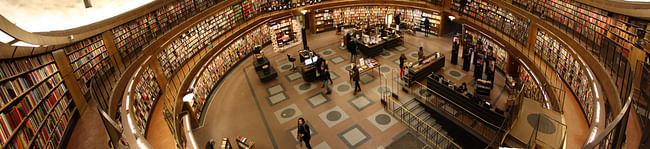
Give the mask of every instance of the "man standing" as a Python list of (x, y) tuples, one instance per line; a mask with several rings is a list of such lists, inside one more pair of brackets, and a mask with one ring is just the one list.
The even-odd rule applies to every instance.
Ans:
[(361, 91), (360, 84), (359, 85), (360, 78), (360, 74), (358, 73), (360, 73), (357, 67), (355, 66), (353, 66), (352, 69), (352, 78), (350, 78), (354, 81), (355, 87), (355, 89), (353, 95), (356, 95), (357, 92)]
[(456, 65), (458, 60), (459, 46), (459, 41), (458, 37), (454, 36), (453, 40), (452, 51), (451, 63), (455, 65)]
[(425, 17), (424, 23), (424, 27), (423, 27), (425, 35), (425, 37), (428, 37), (429, 31), (430, 22), (427, 17), (426, 19)]

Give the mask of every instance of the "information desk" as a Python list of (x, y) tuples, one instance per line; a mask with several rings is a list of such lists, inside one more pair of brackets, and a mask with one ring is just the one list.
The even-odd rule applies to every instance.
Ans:
[(384, 49), (390, 48), (401, 45), (403, 42), (403, 37), (402, 37), (398, 35), (396, 36), (390, 37), (386, 39), (383, 39), (374, 44), (369, 44), (362, 42), (364, 41), (356, 40), (358, 44), (358, 49), (366, 56), (373, 57), (379, 55), (382, 51)]
[(491, 110), (491, 106), (484, 100), (471, 98), (453, 89), (448, 85), (441, 83), (440, 79), (436, 79), (433, 75), (428, 75), (427, 87), (437, 93), (444, 98), (440, 98), (448, 102), (457, 103), (455, 104), (461, 106), (465, 109), (479, 117), (496, 126), (501, 126), (505, 118), (502, 114), (496, 112)]
[(413, 81), (420, 81), (424, 79), (428, 75), (441, 69), (445, 64), (445, 56), (437, 52), (436, 52), (415, 63), (409, 63), (408, 68), (408, 73), (406, 76), (406, 80), (409, 85), (412, 85)]

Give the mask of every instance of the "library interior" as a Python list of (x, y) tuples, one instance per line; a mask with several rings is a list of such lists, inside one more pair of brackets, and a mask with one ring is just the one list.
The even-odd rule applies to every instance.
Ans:
[(29, 0), (0, 1), (0, 142), (2, 149), (85, 149), (89, 148), (132, 149), (233, 149), (284, 149), (295, 148), (340, 149), (344, 148), (379, 149), (541, 148), (546, 149), (578, 148), (591, 149), (650, 148), (650, 32), (650, 0), (69, 0), (51, 1)]

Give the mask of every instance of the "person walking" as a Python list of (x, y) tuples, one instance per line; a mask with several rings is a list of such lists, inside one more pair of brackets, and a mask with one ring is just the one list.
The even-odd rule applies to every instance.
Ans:
[(426, 19), (425, 17), (424, 24), (424, 29), (425, 37), (428, 37), (429, 31), (430, 22), (427, 17)]
[(350, 78), (354, 81), (355, 87), (355, 89), (353, 95), (356, 95), (356, 93), (361, 91), (360, 84), (359, 85), (360, 77), (360, 73), (357, 66), (353, 66), (355, 67), (352, 67), (352, 78)]
[(323, 60), (323, 63), (320, 69), (322, 69), (323, 70), (321, 74), (321, 78), (323, 81), (323, 85), (326, 89), (326, 94), (330, 94), (331, 93), (331, 89), (329, 87), (333, 82), (331, 78), (330, 71), (329, 73), (328, 66), (328, 62), (327, 60)]
[(309, 126), (306, 124), (304, 118), (300, 117), (298, 120), (298, 127), (297, 136), (300, 143), (300, 146), (302, 146), (302, 142), (304, 142), (307, 149), (311, 149), (310, 141), (311, 137)]
[(206, 143), (205, 149), (214, 149), (215, 142), (214, 139), (212, 139)]
[(350, 60), (350, 62), (355, 62), (357, 58), (357, 49), (358, 45), (357, 44), (356, 39), (352, 38), (354, 39), (350, 39), (350, 42), (347, 44), (349, 44), (348, 49), (351, 55)]
[(406, 66), (406, 61), (407, 59), (404, 53), (402, 53), (399, 59), (400, 75), (400, 79), (404, 78), (403, 77)]

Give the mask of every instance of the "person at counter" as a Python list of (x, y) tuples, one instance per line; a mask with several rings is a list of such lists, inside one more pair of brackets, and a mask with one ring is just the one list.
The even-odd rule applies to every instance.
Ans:
[(465, 92), (466, 90), (467, 92), (467, 87), (466, 83), (463, 82), (461, 86), (457, 88), (456, 87), (456, 91), (460, 92), (461, 93)]
[(418, 61), (421, 61), (424, 57), (423, 47), (420, 47), (418, 53), (417, 52), (418, 56)]
[(404, 53), (402, 53), (399, 59), (400, 75), (400, 79), (401, 79), (405, 78), (403, 76), (404, 72), (407, 67), (406, 59), (407, 61), (407, 59)]

